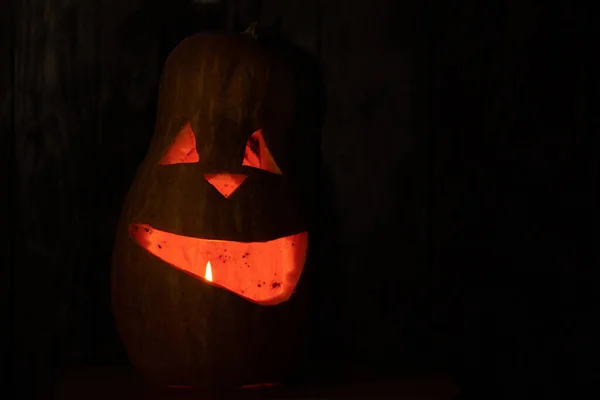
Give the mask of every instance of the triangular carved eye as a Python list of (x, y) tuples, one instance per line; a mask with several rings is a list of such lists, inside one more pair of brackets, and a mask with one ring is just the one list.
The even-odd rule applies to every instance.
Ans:
[(261, 169), (276, 174), (283, 174), (276, 163), (267, 147), (262, 134), (262, 130), (260, 130), (255, 131), (248, 140), (246, 146), (242, 165)]
[(162, 157), (159, 162), (160, 165), (167, 165), (183, 163), (194, 163), (199, 162), (200, 158), (196, 148), (196, 139), (190, 123), (186, 123), (186, 124), (175, 138), (170, 146)]

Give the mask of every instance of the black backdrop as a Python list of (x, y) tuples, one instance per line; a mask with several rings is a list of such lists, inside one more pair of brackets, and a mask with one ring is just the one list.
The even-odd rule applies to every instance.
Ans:
[(448, 371), (468, 388), (502, 383), (493, 393), (515, 399), (534, 397), (522, 388), (535, 387), (535, 397), (559, 393), (570, 378), (584, 375), (579, 357), (591, 337), (583, 325), (592, 232), (593, 147), (589, 133), (592, 72), (587, 62), (591, 49), (589, 11), (569, 5), (553, 7), (528, 0), (442, 2), (392, 1), (228, 1), (212, 8), (192, 7), (189, 0), (151, 1), (2, 0), (0, 12), (0, 116), (3, 201), (2, 216), (2, 312), (10, 328), (1, 330), (7, 378), (31, 386), (44, 384), (62, 370), (83, 365), (118, 365), (128, 363), (112, 322), (108, 292), (110, 255), (121, 202), (152, 135), (158, 78), (166, 54), (183, 37), (202, 29), (240, 29), (255, 16), (313, 55), (320, 63), (327, 91), (327, 109), (322, 148), (332, 212), (323, 228), (336, 256), (322, 266), (321, 308), (315, 342), (317, 352), (335, 364), (322, 363), (346, 377), (439, 370)]

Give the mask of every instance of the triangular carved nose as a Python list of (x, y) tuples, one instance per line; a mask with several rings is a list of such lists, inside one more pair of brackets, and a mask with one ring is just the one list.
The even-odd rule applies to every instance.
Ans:
[(240, 174), (218, 173), (213, 174), (204, 174), (205, 179), (226, 198), (230, 197), (244, 181), (247, 177), (247, 175)]

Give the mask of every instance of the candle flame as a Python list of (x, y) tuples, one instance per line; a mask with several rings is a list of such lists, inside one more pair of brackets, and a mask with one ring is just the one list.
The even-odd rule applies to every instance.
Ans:
[(213, 279), (212, 274), (212, 268), (210, 262), (211, 261), (208, 261), (206, 266), (205, 275), (205, 279), (210, 282), (212, 282)]

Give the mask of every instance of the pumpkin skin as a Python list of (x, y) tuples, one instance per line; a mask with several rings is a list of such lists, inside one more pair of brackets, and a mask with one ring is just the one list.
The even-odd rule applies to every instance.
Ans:
[[(156, 128), (149, 150), (138, 171), (125, 201), (117, 233), (111, 276), (112, 305), (116, 324), (133, 366), (150, 382), (162, 386), (232, 386), (285, 380), (294, 368), (297, 357), (303, 351), (308, 323), (306, 285), (300, 278), (307, 251), (307, 216), (301, 200), (293, 165), (301, 155), (294, 151), (295, 137), (310, 125), (296, 95), (298, 85), (292, 68), (285, 59), (253, 38), (239, 35), (198, 35), (187, 38), (176, 47), (166, 61), (160, 85)], [(200, 241), (205, 246), (219, 246), (220, 251), (240, 252), (245, 243), (258, 243), (261, 249), (268, 249), (268, 244), (281, 238), (292, 238), (286, 242), (295, 260), (295, 270), (284, 289), (275, 282), (241, 282), (236, 288), (218, 284), (219, 277), (228, 267), (227, 263), (215, 264), (212, 253), (201, 260), (213, 263), (214, 282), (209, 282), (203, 273), (180, 265), (171, 258), (161, 256), (161, 241), (180, 237)], [(242, 182), (234, 181), (235, 190), (225, 197), (210, 181), (219, 176), (243, 176)], [(261, 150), (269, 151), (262, 166), (247, 158), (249, 139), (261, 138)], [(258, 274), (263, 263), (278, 264), (279, 259), (269, 260), (269, 251), (262, 251), (261, 258), (248, 268)], [(242, 268), (243, 261), (239, 256), (232, 262), (234, 268)], [(244, 288), (255, 287), (252, 295), (244, 298)], [(272, 296), (267, 290), (279, 291)]]

